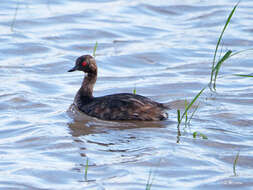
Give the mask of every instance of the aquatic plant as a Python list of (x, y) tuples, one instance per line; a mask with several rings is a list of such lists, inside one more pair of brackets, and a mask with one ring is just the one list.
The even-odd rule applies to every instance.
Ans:
[(199, 97), (203, 92), (206, 88), (205, 86), (193, 99), (190, 103), (189, 105), (188, 103), (186, 107), (185, 105), (185, 110), (182, 115), (181, 117), (180, 114), (180, 110), (177, 110), (178, 122), (178, 129), (184, 117), (188, 115), (187, 114), (188, 111)]
[(136, 94), (136, 85), (133, 90), (133, 94)]
[[(190, 117), (188, 115), (188, 111), (186, 112), (185, 117), (185, 128), (184, 129), (188, 127), (186, 126), (189, 126), (192, 119), (196, 112), (199, 107), (200, 103), (198, 103), (198, 104), (193, 111)], [(180, 121), (180, 110), (177, 110), (177, 119), (179, 123)], [(185, 108), (184, 108), (186, 111), (188, 104), (187, 100), (186, 99), (185, 102)]]
[(98, 44), (97, 40), (93, 49), (93, 56), (95, 59), (96, 55), (96, 51)]
[(160, 158), (158, 163), (157, 164), (155, 168), (156, 169), (152, 171), (150, 168), (148, 179), (147, 181), (145, 190), (151, 190), (152, 185), (155, 178), (155, 174), (157, 170), (161, 163), (161, 158)]
[(178, 126), (179, 126), (181, 122), (181, 118), (180, 114), (181, 116), (180, 111), (178, 108), (177, 112), (177, 116)]
[(203, 139), (208, 139), (208, 137), (204, 134), (196, 131), (194, 132), (193, 133), (193, 138), (196, 138), (198, 136), (202, 138)]
[[(187, 127), (188, 119), (188, 115), (186, 111), (185, 118), (185, 127)], [(187, 100), (185, 100), (185, 111), (188, 105)]]
[(234, 74), (235, 76), (246, 77), (253, 77), (253, 75), (249, 75), (239, 74)]
[(187, 124), (189, 125), (192, 119), (196, 112), (199, 107), (200, 103), (198, 103), (198, 104), (192, 113), (190, 119), (189, 119)]
[(233, 163), (233, 171), (235, 177), (237, 175), (236, 171), (236, 167), (239, 157), (240, 151), (238, 151), (238, 152)]
[(13, 33), (14, 29), (14, 26), (16, 22), (17, 18), (18, 11), (20, 6), (20, 1), (17, 1), (17, 2), (14, 15), (10, 28)]
[[(253, 49), (253, 48), (251, 48), (239, 51), (232, 53), (232, 50), (228, 50), (222, 57), (223, 58), (219, 58), (219, 59), (216, 65), (215, 66), (217, 52), (219, 48), (220, 44), (221, 41), (224, 33), (229, 23), (230, 22), (233, 15), (240, 2), (240, 0), (234, 7), (230, 13), (228, 18), (227, 19), (222, 31), (216, 45), (215, 52), (214, 54), (212, 67), (211, 76), (209, 84), (210, 89), (212, 87), (215, 91), (216, 89), (216, 82), (218, 74), (222, 64), (228, 59), (234, 56), (242, 53), (246, 51), (252, 51)], [(253, 77), (252, 75), (237, 74), (233, 74), (236, 76), (245, 77)], [(213, 87), (212, 85), (213, 83)], [(222, 50), (221, 51), (222, 53)]]
[(87, 179), (88, 169), (88, 157), (86, 160), (85, 170), (84, 177), (85, 181), (87, 181), (88, 177)]
[[(152, 177), (152, 171), (150, 169), (148, 179), (147, 181), (145, 190), (151, 190), (152, 184), (153, 184), (154, 176)], [(151, 176), (152, 178), (151, 180)]]
[[(227, 27), (230, 22), (233, 15), (236, 9), (240, 2), (240, 0), (233, 8), (228, 17), (222, 30), (217, 42), (213, 58), (212, 64), (212, 68), (210, 76), (210, 81), (208, 86), (209, 86), (211, 90), (216, 90), (216, 83), (219, 72), (222, 65), (227, 59), (235, 55), (244, 51), (245, 50), (233, 53), (232, 54), (232, 50), (228, 50), (223, 56), (220, 56), (218, 61), (216, 62), (217, 53), (219, 49), (224, 33)], [(188, 111), (206, 88), (205, 86), (194, 98), (189, 105), (186, 100), (185, 103), (185, 110), (181, 117), (180, 110), (177, 110), (177, 117), (178, 125), (177, 124), (178, 131), (178, 136), (180, 136), (180, 125), (184, 117), (185, 117), (185, 126), (188, 126), (186, 125), (191, 123), (190, 122), (193, 116), (197, 110), (199, 106), (196, 107), (191, 116), (189, 120), (188, 117)], [(202, 137), (203, 139), (207, 139), (206, 135), (202, 134), (203, 133), (194, 132), (193, 135), (194, 139), (195, 138), (198, 136)], [(222, 52), (222, 46), (221, 48), (221, 54)]]
[[(253, 48), (251, 48), (239, 51), (232, 53), (232, 50), (228, 50), (222, 57), (223, 58), (219, 58), (219, 60), (215, 66), (217, 52), (219, 48), (220, 44), (221, 41), (224, 33), (229, 23), (230, 22), (233, 15), (240, 2), (240, 0), (234, 7), (230, 13), (228, 17), (220, 35), (217, 42), (213, 59), (212, 69), (211, 73), (210, 84), (209, 82), (210, 88), (213, 82), (213, 89), (216, 90), (216, 82), (219, 71), (223, 62), (225, 62), (227, 59), (232, 57), (238, 54), (240, 54), (246, 51), (252, 51), (253, 49)], [(253, 77), (252, 75), (247, 75), (235, 74), (236, 76), (247, 77)], [(222, 53), (222, 50), (221, 51)]]
[[(237, 7), (240, 2), (240, 0), (234, 7), (230, 13), (222, 30), (217, 42), (214, 54), (212, 65), (211, 75), (210, 80), (210, 88), (212, 87), (215, 91), (216, 89), (216, 80), (220, 69), (222, 64), (225, 61), (230, 57), (231, 57), (232, 52), (233, 51), (229, 50), (222, 56), (216, 64), (216, 58), (219, 47), (225, 31), (227, 27), (230, 22), (233, 15)], [(213, 87), (212, 85), (213, 83)]]
[(232, 52), (231, 50), (228, 50), (225, 54), (218, 62), (214, 68), (215, 76), (213, 80), (213, 89), (216, 90), (216, 82), (218, 74), (222, 64), (223, 63), (229, 58)]

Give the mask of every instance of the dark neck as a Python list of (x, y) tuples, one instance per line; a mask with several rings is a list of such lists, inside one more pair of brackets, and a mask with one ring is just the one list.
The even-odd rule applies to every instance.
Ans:
[(97, 77), (97, 72), (91, 72), (93, 73), (89, 73), (84, 77), (81, 88), (80, 89), (80, 94), (82, 98), (86, 98), (89, 99), (93, 98), (93, 90)]

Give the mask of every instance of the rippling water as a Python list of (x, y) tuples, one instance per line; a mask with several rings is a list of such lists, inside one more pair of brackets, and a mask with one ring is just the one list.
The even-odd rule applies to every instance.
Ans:
[[(189, 127), (181, 126), (181, 136), (178, 136), (176, 110), (183, 107), (185, 99), (190, 100), (208, 83), (212, 59), (217, 39), (229, 13), (237, 1), (231, 0), (194, 0), (180, 1), (170, 0), (150, 1), (100, 0), (94, 1), (68, 0), (26, 1), (2, 0), (0, 7), (0, 68), (1, 72), (0, 79), (0, 189), (52, 189), (56, 190), (83, 189), (128, 189), (145, 189), (150, 171), (153, 179), (152, 189), (252, 189), (253, 185), (253, 137), (253, 108), (253, 80), (249, 78), (242, 78), (232, 75), (237, 73), (246, 74), (253, 73), (253, 59), (252, 52), (246, 52), (234, 57), (225, 63), (219, 76), (216, 93), (207, 89), (199, 100), (200, 106)], [(77, 119), (73, 119), (67, 112), (80, 85), (83, 73), (66, 73), (72, 67), (77, 56), (84, 54), (91, 54), (96, 41), (98, 41), (97, 58), (99, 76), (95, 89), (96, 96), (122, 92), (132, 92), (136, 86), (137, 93), (161, 102), (170, 102), (172, 108), (169, 112), (169, 120), (164, 122), (111, 122), (101, 121), (91, 118), (78, 118), (81, 113), (76, 113)], [(235, 51), (252, 48), (253, 42), (253, 0), (242, 0), (225, 34), (223, 42), (223, 50), (231, 49)], [(205, 134), (209, 139), (194, 139), (192, 135), (195, 131)], [(87, 158), (89, 163), (87, 181), (84, 175)], [(233, 172), (233, 164), (239, 150), (239, 159)]]

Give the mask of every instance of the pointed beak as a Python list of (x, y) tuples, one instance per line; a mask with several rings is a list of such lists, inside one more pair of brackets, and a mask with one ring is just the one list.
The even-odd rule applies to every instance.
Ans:
[(72, 72), (77, 70), (77, 66), (75, 66), (71, 69), (67, 71), (69, 72)]

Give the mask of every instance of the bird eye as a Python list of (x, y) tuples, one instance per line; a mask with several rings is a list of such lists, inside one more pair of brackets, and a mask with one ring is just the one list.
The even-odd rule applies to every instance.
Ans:
[(82, 66), (86, 66), (87, 64), (87, 62), (83, 61), (82, 64)]

